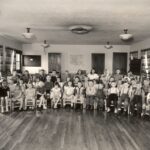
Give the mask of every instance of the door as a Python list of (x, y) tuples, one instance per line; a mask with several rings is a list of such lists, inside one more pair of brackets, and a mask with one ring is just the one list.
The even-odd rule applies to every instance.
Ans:
[(93, 53), (92, 56), (92, 68), (94, 68), (98, 74), (102, 74), (104, 72), (105, 62), (105, 54), (97, 53)]
[(113, 53), (113, 73), (115, 73), (116, 69), (120, 69), (122, 74), (126, 74), (127, 72), (127, 53)]
[(52, 70), (56, 70), (57, 72), (61, 72), (61, 53), (49, 53), (48, 56), (48, 69), (50, 73)]

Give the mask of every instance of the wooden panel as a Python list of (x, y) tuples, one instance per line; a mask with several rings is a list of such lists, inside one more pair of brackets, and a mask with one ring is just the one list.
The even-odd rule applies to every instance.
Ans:
[(48, 56), (48, 65), (49, 69), (48, 67), (49, 71), (50, 73), (52, 70), (56, 70), (57, 72), (61, 72), (61, 54), (59, 53), (49, 53)]
[(127, 72), (127, 53), (113, 53), (113, 73), (115, 73), (116, 69), (120, 69), (122, 74), (128, 73)]
[(102, 74), (104, 72), (105, 62), (105, 54), (95, 53), (93, 53), (92, 56), (92, 68), (94, 68), (95, 69), (97, 73)]

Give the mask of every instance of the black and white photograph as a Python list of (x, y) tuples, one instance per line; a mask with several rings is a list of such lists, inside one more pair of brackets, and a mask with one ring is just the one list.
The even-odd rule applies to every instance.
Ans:
[(0, 150), (150, 150), (150, 0), (0, 0)]

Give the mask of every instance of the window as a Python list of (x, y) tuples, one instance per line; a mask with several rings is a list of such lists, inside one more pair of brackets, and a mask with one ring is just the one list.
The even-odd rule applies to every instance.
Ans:
[(20, 52), (16, 52), (16, 71), (19, 71), (20, 73), (21, 69), (21, 53)]

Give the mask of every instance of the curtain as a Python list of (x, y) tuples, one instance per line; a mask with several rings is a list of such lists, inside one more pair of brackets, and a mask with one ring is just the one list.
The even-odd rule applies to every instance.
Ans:
[(12, 74), (13, 71), (16, 70), (16, 54), (15, 50), (11, 49), (13, 48), (6, 47), (6, 59), (5, 63), (6, 67), (5, 65), (6, 69), (5, 67), (6, 71), (7, 76), (8, 75)]
[(3, 46), (0, 46), (0, 71), (2, 74), (3, 66)]

